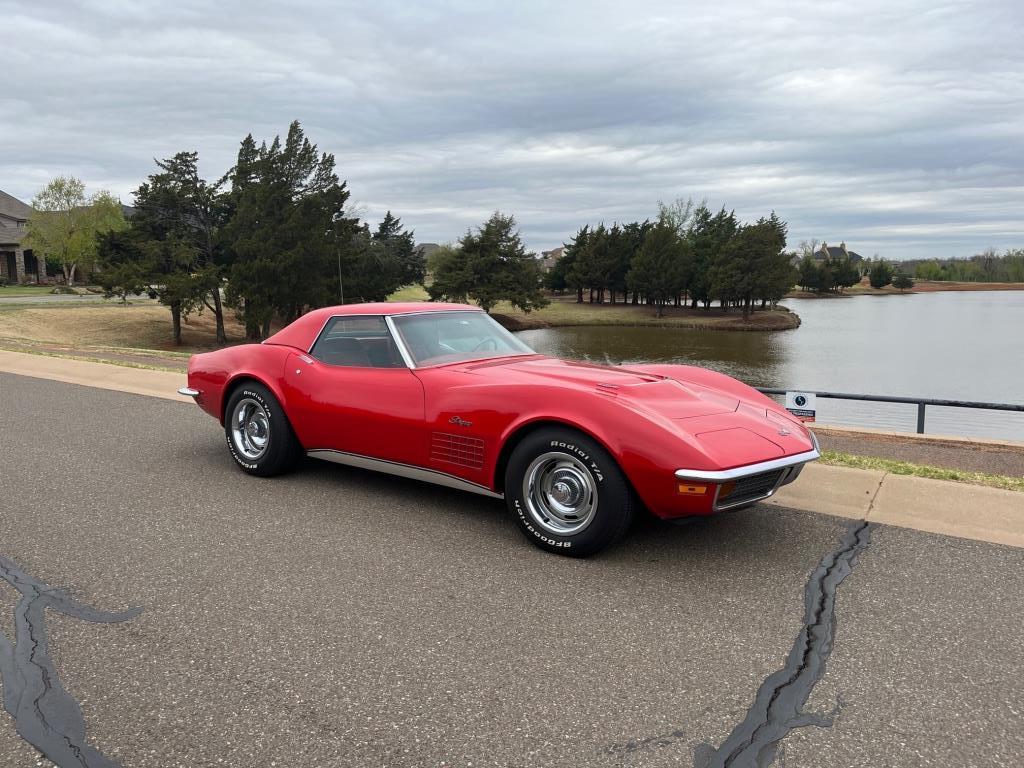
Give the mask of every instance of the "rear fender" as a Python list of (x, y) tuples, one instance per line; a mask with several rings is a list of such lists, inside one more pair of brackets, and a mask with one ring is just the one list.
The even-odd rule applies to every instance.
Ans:
[(288, 406), (281, 384), (288, 355), (294, 350), (282, 346), (258, 344), (248, 344), (225, 348), (212, 352), (193, 355), (188, 364), (188, 386), (201, 391), (196, 400), (202, 409), (216, 418), (223, 425), (227, 400), (234, 388), (245, 380), (250, 380), (260, 383), (273, 393), (287, 413)]

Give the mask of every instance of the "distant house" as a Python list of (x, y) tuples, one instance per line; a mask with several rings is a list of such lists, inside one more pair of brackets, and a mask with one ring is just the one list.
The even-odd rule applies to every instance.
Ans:
[(441, 245), (434, 243), (422, 243), (415, 246), (416, 251), (424, 257), (424, 259), (428, 259), (435, 252), (440, 249)]
[(820, 262), (828, 258), (836, 259), (845, 257), (850, 259), (853, 263), (861, 262), (864, 258), (855, 252), (848, 250), (845, 242), (841, 242), (840, 246), (829, 246), (824, 241), (820, 248), (814, 252), (814, 258)]
[(549, 272), (563, 255), (565, 250), (564, 246), (562, 246), (546, 251), (542, 251), (540, 260), (540, 267), (543, 272)]
[(0, 190), (0, 277), (5, 278), (7, 282), (15, 283), (34, 282), (41, 283), (46, 281), (45, 262), (41, 263), (34, 255), (32, 249), (25, 249), (22, 244), (27, 233), (26, 224), (33, 211), (30, 206)]

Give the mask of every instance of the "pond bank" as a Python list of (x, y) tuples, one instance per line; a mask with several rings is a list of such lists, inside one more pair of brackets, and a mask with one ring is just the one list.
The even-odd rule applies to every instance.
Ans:
[(665, 307), (663, 317), (659, 318), (652, 307), (623, 304), (579, 304), (555, 300), (547, 307), (527, 314), (506, 305), (497, 306), (491, 316), (508, 329), (514, 331), (549, 328), (587, 326), (652, 327), (731, 331), (776, 331), (793, 329), (800, 326), (801, 320), (797, 314), (782, 306), (774, 310), (757, 310), (745, 321), (740, 310), (734, 309), (724, 314), (718, 307), (708, 310)]

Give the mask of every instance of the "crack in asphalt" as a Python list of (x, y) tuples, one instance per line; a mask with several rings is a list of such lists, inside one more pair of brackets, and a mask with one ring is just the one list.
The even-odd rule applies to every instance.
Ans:
[(48, 608), (68, 616), (96, 623), (110, 623), (126, 621), (140, 614), (141, 607), (119, 612), (102, 611), (78, 602), (59, 589), (52, 588), (24, 572), (11, 560), (0, 555), (0, 577), (21, 594), (15, 612), (15, 643), (0, 632), (0, 680), (2, 684), (4, 709), (13, 717), (18, 734), (60, 768), (77, 765), (83, 768), (116, 768), (117, 763), (86, 743), (84, 717), (78, 702), (63, 688), (50, 655), (44, 612)]
[(767, 678), (759, 689), (746, 717), (717, 749), (705, 743), (696, 750), (694, 768), (767, 768), (775, 759), (780, 743), (792, 729), (808, 726), (831, 727), (835, 712), (824, 715), (806, 713), (802, 710), (815, 686), (824, 675), (826, 662), (833, 648), (836, 628), (835, 603), (836, 589), (852, 571), (858, 556), (869, 544), (872, 525), (866, 521), (857, 521), (842, 535), (838, 548), (824, 556), (809, 578), (805, 592), (805, 622), (792, 647), (784, 667)]

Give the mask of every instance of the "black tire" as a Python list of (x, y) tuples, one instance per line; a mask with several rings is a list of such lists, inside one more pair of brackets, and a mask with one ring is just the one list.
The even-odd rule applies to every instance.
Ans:
[[(239, 467), (248, 474), (263, 477), (269, 477), (283, 473), (294, 467), (301, 454), (301, 447), (281, 406), (272, 393), (264, 386), (255, 382), (245, 382), (235, 388), (230, 396), (225, 410), (224, 429), (229, 452)], [(246, 418), (247, 429), (235, 431), (236, 423), (241, 419)]]
[[(603, 447), (589, 437), (569, 428), (545, 427), (526, 436), (512, 451), (505, 473), (505, 497), (509, 509), (526, 538), (542, 549), (566, 556), (583, 557), (594, 554), (617, 542), (629, 528), (634, 514), (633, 496), (628, 481), (615, 461)], [(588, 501), (591, 497), (594, 502), (592, 509)]]

